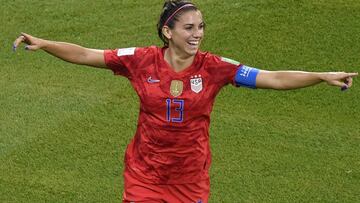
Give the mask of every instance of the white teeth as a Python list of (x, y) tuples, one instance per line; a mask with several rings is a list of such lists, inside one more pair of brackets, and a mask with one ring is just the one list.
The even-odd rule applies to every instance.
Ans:
[(199, 41), (192, 41), (187, 43), (191, 44), (189, 45), (198, 45), (199, 43)]

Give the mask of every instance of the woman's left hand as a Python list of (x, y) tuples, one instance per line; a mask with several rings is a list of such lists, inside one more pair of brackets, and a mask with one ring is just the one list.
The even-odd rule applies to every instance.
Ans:
[(354, 73), (336, 72), (330, 72), (328, 73), (324, 73), (324, 74), (322, 78), (326, 83), (330, 85), (337, 86), (341, 87), (342, 90), (345, 90), (351, 87), (353, 82), (352, 78), (358, 75), (358, 73)]

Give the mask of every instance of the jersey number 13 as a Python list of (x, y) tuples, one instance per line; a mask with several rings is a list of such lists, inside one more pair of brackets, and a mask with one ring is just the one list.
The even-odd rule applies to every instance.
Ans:
[[(166, 120), (169, 122), (177, 122), (175, 123), (183, 122), (184, 112), (184, 100), (180, 99), (166, 99)], [(170, 107), (174, 106), (175, 105), (174, 111), (171, 111), (172, 108)]]

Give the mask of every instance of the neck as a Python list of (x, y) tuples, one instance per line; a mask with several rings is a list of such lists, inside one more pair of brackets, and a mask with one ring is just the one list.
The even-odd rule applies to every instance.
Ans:
[(195, 57), (196, 56), (191, 56), (184, 54), (179, 54), (175, 49), (167, 48), (165, 51), (164, 58), (167, 63), (172, 67), (175, 72), (180, 72), (184, 70), (190, 66), (192, 64)]

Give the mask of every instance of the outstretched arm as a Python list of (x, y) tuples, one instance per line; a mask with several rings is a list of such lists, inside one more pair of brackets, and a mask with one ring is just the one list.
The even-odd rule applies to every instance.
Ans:
[(65, 61), (73, 63), (82, 65), (86, 65), (101, 68), (107, 68), (104, 59), (104, 50), (92, 49), (86, 48), (78, 45), (69, 43), (52, 41), (37, 38), (23, 32), (15, 41), (13, 45), (14, 52), (18, 46), (22, 43), (26, 43), (28, 45), (24, 48), (28, 50), (35, 51), (41, 49)]
[(323, 81), (330, 85), (337, 86), (341, 87), (343, 90), (352, 87), (352, 77), (358, 76), (358, 73), (333, 72), (323, 72), (319, 73), (313, 72), (291, 71), (267, 71), (261, 70), (257, 76), (256, 81), (256, 87), (259, 88), (270, 89), (285, 90), (296, 89), (314, 85), (323, 82)]

